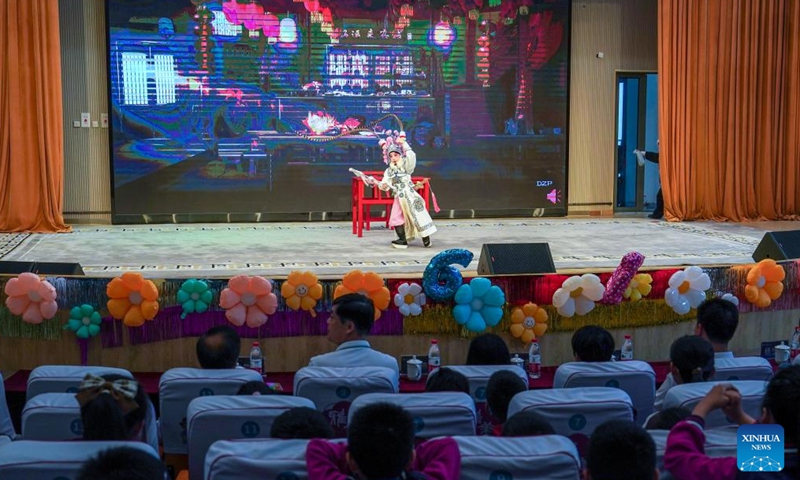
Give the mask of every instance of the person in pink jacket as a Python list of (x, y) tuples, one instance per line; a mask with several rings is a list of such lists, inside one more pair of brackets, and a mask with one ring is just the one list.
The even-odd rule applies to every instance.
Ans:
[(347, 443), (334, 443), (318, 439), (310, 440), (306, 452), (306, 461), (309, 478), (317, 480), (390, 480), (394, 479), (417, 480), (458, 480), (460, 476), (460, 454), (457, 444), (450, 437), (425, 442), (414, 448), (415, 436), (412, 416), (399, 406), (388, 403), (376, 403), (359, 409), (353, 416), (348, 427)]
[(669, 434), (663, 462), (664, 466), (676, 479), (687, 480), (753, 480), (757, 479), (774, 480), (800, 480), (800, 457), (797, 450), (797, 442), (800, 435), (800, 415), (797, 410), (800, 405), (800, 366), (793, 366), (779, 370), (769, 383), (763, 401), (762, 413), (758, 423), (781, 425), (784, 429), (784, 469), (779, 472), (755, 472), (739, 471), (736, 457), (725, 457), (711, 458), (704, 454), (705, 436), (703, 432), (706, 414), (720, 407), (727, 417), (739, 424), (749, 424), (757, 422), (743, 411), (741, 405), (741, 396), (735, 388), (728, 384), (718, 384), (696, 405), (690, 417), (674, 426)]

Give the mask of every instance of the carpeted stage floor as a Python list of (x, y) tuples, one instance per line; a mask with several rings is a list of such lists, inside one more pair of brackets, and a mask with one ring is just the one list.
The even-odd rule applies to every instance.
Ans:
[(483, 243), (549, 243), (556, 267), (560, 271), (568, 270), (614, 268), (625, 253), (635, 250), (646, 256), (645, 267), (752, 263), (751, 255), (767, 230), (800, 230), (800, 222), (764, 222), (743, 224), (700, 222), (674, 223), (637, 218), (591, 219), (525, 219), (438, 220), (433, 249), (424, 249), (418, 239), (405, 251), (389, 247), (395, 233), (376, 224), (360, 238), (352, 234), (350, 222), (230, 224), (198, 224), (127, 226), (74, 226), (74, 233), (51, 235), (29, 234), (0, 234), (0, 260), (52, 262), (80, 262), (87, 276), (112, 277), (126, 270), (139, 271), (150, 278), (228, 277), (243, 273), (282, 277), (294, 269), (311, 270), (321, 277), (338, 276), (356, 268), (373, 271), (385, 275), (419, 277), (432, 256), (445, 249), (466, 248), (476, 255), (466, 272), (475, 271)]

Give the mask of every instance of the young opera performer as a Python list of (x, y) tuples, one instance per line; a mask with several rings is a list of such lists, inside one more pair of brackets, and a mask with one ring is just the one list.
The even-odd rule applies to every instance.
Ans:
[(387, 152), (389, 165), (377, 187), (385, 191), (392, 191), (394, 198), (390, 216), (389, 225), (394, 227), (398, 238), (392, 242), (393, 248), (407, 249), (408, 241), (420, 236), (425, 247), (431, 247), (430, 235), (436, 232), (436, 228), (427, 209), (425, 201), (417, 192), (411, 177), (416, 165), (416, 155), (409, 145), (405, 140), (405, 134), (401, 131), (396, 142), (387, 142), (384, 146)]

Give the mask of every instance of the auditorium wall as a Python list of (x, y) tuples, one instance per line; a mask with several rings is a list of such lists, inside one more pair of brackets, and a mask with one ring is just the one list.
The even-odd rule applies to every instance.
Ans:
[[(656, 22), (657, 0), (588, 0), (572, 2), (569, 156), (569, 185), (568, 198), (570, 214), (596, 214), (609, 215), (613, 213), (615, 142), (615, 71), (657, 71), (657, 39)], [(100, 121), (100, 114), (108, 112), (104, 6), (104, 0), (59, 0), (61, 27), (62, 69), (65, 154), (65, 215), (68, 222), (77, 223), (109, 222), (111, 207), (108, 130), (101, 128), (72, 128), (72, 122), (80, 118), (81, 112), (89, 112), (94, 120)], [(597, 58), (597, 52), (604, 52), (604, 59)]]

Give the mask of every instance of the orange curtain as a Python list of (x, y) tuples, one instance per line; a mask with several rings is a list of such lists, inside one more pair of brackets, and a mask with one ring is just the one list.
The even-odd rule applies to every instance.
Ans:
[(0, 232), (66, 232), (71, 230), (64, 222), (62, 213), (63, 197), (63, 133), (58, 0), (0, 0)]
[(658, 11), (660, 146), (661, 179), (668, 220), (771, 220), (800, 218), (800, 0), (660, 0)]

